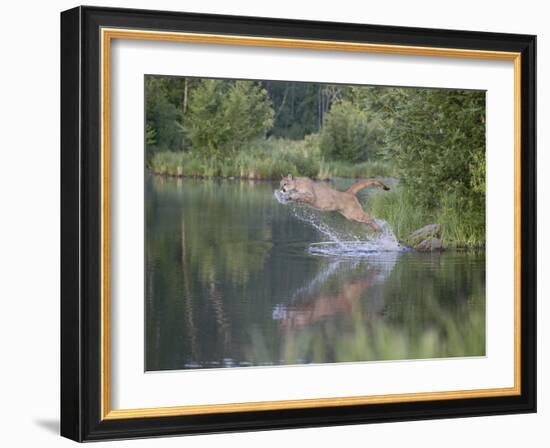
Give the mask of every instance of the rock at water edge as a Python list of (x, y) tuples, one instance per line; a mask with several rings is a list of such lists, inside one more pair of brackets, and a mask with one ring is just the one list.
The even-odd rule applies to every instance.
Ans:
[(421, 252), (429, 252), (440, 251), (441, 249), (441, 240), (438, 238), (433, 237), (429, 237), (422, 241), (414, 247), (417, 250)]
[(441, 239), (441, 224), (429, 224), (413, 232), (405, 238), (403, 242), (410, 247), (415, 247), (423, 241), (431, 237)]

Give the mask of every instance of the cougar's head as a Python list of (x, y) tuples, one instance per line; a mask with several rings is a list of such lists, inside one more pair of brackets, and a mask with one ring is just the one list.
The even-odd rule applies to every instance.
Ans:
[(296, 181), (294, 177), (290, 174), (287, 176), (282, 178), (280, 182), (280, 188), (282, 192), (288, 192), (296, 189)]

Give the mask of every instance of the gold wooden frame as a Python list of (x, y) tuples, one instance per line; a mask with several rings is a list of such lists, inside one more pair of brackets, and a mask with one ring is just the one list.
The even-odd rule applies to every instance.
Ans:
[[(521, 53), (509, 52), (361, 43), (292, 39), (150, 31), (130, 29), (101, 28), (101, 236), (101, 407), (101, 420), (192, 415), (235, 412), (292, 409), (438, 400), (509, 396), (521, 395), (521, 322), (520, 318), (521, 304), (521, 88)], [(111, 392), (110, 345), (110, 52), (112, 39), (123, 39), (196, 43), (220, 45), (230, 45), (378, 53), (421, 56), (449, 57), (513, 61), (514, 66), (514, 265), (514, 387), (450, 391), (293, 400), (236, 403), (226, 404), (180, 406), (132, 409), (110, 409)]]

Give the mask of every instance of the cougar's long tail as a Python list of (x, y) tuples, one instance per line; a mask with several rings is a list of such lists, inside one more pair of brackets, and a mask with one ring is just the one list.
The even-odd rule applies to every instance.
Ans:
[(389, 190), (391, 189), (381, 182), (375, 179), (362, 179), (353, 184), (347, 191), (349, 193), (356, 194), (361, 190), (369, 186), (370, 185), (375, 185), (380, 188), (384, 190)]

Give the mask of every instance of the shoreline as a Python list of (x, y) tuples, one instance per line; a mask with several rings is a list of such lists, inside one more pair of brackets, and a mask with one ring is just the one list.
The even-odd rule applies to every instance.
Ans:
[[(158, 172), (146, 167), (146, 173), (157, 178), (164, 179), (186, 179), (206, 181), (235, 181), (261, 183), (274, 183), (280, 180), (280, 176), (267, 178), (231, 176), (192, 176), (181, 174), (177, 174), (166, 172)], [(480, 251), (485, 251), (486, 244), (467, 244), (461, 241), (459, 242), (451, 241), (447, 245), (444, 236), (441, 240), (441, 252), (449, 252), (449, 251), (474, 253)], [(333, 176), (335, 177), (322, 179), (316, 178), (311, 179), (322, 182), (329, 182), (337, 178), (348, 180), (359, 179), (355, 177)], [(421, 252), (409, 247), (404, 241), (407, 239), (408, 232), (406, 235), (396, 235), (399, 242), (414, 251), (419, 253)], [(440, 251), (432, 251), (424, 253), (428, 254), (433, 254)], [(384, 179), (386, 176), (376, 176)], [(385, 220), (389, 222), (387, 218)]]
[[(210, 176), (194, 175), (176, 174), (168, 172), (159, 172), (146, 168), (146, 172), (154, 176), (178, 179), (187, 179), (210, 180), (229, 180), (252, 181), (268, 182), (279, 181), (284, 175), (273, 177), (265, 177), (221, 176)], [(321, 178), (317, 177), (304, 176), (316, 181), (325, 182), (329, 182), (335, 178), (350, 179), (359, 179), (359, 177), (349, 177), (341, 176), (325, 177)], [(378, 176), (382, 178), (385, 176)], [(297, 174), (296, 177), (300, 177)]]

